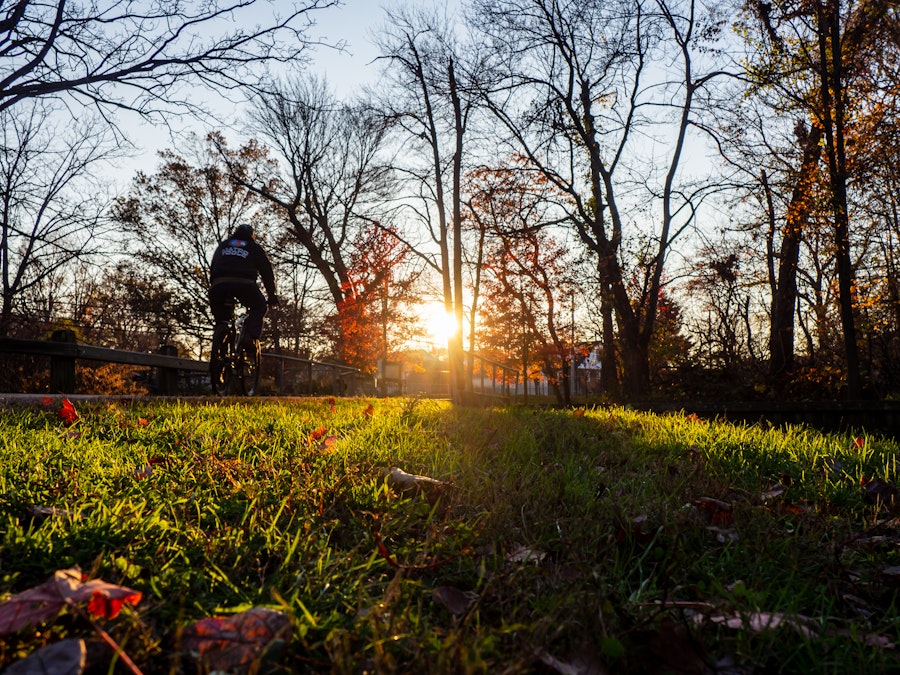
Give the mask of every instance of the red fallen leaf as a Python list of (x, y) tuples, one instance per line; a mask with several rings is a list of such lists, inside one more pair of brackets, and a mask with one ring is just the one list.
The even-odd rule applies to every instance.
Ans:
[(138, 418), (137, 422), (137, 426), (142, 427), (146, 426), (150, 423), (149, 422), (146, 418)]
[(580, 408), (579, 409), (575, 409), (573, 412), (573, 416), (577, 418), (583, 418), (585, 415), (585, 410)]
[(54, 404), (53, 398), (48, 396), (44, 396), (41, 400), (44, 407), (50, 407)]
[(807, 506), (803, 504), (786, 502), (779, 507), (783, 512), (796, 515), (800, 515), (806, 513), (807, 509)]
[(374, 406), (370, 403), (362, 413), (364, 417), (372, 417), (374, 413)]
[(318, 450), (322, 451), (325, 450), (330, 450), (338, 440), (338, 436), (326, 436), (321, 442), (318, 446)]
[(55, 618), (66, 605), (75, 606), (87, 602), (87, 609), (92, 615), (109, 619), (115, 618), (125, 603), (138, 604), (143, 596), (139, 591), (97, 580), (82, 582), (80, 568), (74, 567), (67, 570), (57, 571), (52, 578), (40, 585), (17, 594), (0, 604), (0, 634), (16, 632), (28, 626)]
[(208, 672), (246, 672), (265, 652), (273, 643), (289, 640), (291, 632), (291, 622), (289, 617), (281, 612), (265, 608), (253, 608), (230, 617), (215, 617), (204, 619), (186, 627), (183, 632), (183, 647), (202, 661)]
[(860, 449), (864, 448), (866, 443), (864, 438), (860, 436), (859, 436), (854, 439), (853, 444), (854, 448)]
[(321, 439), (325, 434), (326, 430), (324, 426), (319, 426), (318, 428), (311, 432), (310, 437), (310, 441), (317, 441)]
[(76, 422), (78, 418), (78, 414), (74, 406), (69, 399), (65, 398), (62, 401), (62, 406), (57, 413), (58, 417), (63, 420), (65, 426), (70, 426)]
[(333, 397), (329, 397), (327, 400), (328, 404), (331, 406), (335, 406), (336, 404), (336, 399)]

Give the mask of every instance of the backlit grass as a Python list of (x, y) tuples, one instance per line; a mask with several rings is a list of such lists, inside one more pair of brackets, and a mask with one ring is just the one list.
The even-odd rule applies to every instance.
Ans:
[[(878, 438), (824, 435), (799, 426), (782, 431), (622, 410), (459, 409), (435, 400), (314, 400), (80, 404), (78, 422), (66, 427), (52, 405), (0, 411), (0, 594), (10, 595), (41, 583), (56, 570), (78, 565), (87, 575), (142, 591), (143, 601), (103, 626), (144, 672), (197, 672), (198, 667), (181, 648), (181, 628), (202, 618), (266, 606), (288, 613), (293, 623), (292, 640), (269, 666), (284, 672), (387, 672), (494, 673), (563, 672), (578, 665), (615, 672), (698, 672), (717, 666), (736, 672), (884, 672), (898, 667), (897, 575), (900, 529), (894, 515), (897, 445)], [(62, 637), (92, 635), (88, 622), (73, 615), (0, 639), (0, 668)], [(392, 466), (448, 482), (439, 496), (397, 493), (384, 481), (384, 470)], [(48, 516), (33, 507), (55, 508)]]

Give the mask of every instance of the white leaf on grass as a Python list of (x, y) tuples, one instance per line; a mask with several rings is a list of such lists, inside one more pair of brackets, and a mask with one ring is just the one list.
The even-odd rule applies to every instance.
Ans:
[(716, 539), (721, 543), (725, 543), (734, 542), (739, 540), (739, 536), (736, 530), (732, 528), (723, 528), (712, 526), (708, 526), (706, 529), (716, 535)]
[(506, 562), (511, 563), (519, 563), (524, 564), (529, 563), (538, 564), (542, 562), (546, 556), (546, 553), (529, 547), (519, 545), (506, 556)]

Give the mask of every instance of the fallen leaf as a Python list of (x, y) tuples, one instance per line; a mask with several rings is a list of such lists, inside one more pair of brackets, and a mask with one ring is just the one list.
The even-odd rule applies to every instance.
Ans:
[(787, 627), (808, 638), (814, 637), (817, 633), (814, 629), (815, 623), (811, 618), (801, 615), (790, 615), (778, 612), (751, 612), (732, 615), (721, 614), (707, 617), (698, 613), (694, 618), (695, 622), (700, 623), (706, 620), (735, 630), (742, 629), (755, 633), (759, 633), (776, 629), (782, 627)]
[(321, 451), (326, 450), (330, 450), (338, 440), (338, 436), (327, 436), (320, 442), (317, 449)]
[(425, 492), (428, 496), (433, 497), (437, 496), (450, 483), (436, 479), (430, 477), (407, 473), (398, 467), (392, 467), (389, 469), (384, 469), (383, 474), (391, 486), (401, 491), (420, 491)]
[(783, 484), (777, 484), (769, 490), (761, 495), (761, 499), (764, 501), (768, 501), (780, 496), (785, 493), (787, 489)]
[(28, 512), (29, 515), (36, 518), (43, 518), (53, 516), (67, 517), (74, 518), (79, 517), (80, 513), (56, 507), (46, 506), (39, 506), (36, 505), (29, 507)]
[(374, 414), (374, 406), (370, 403), (364, 410), (362, 414), (363, 414), (364, 417), (372, 417)]
[(138, 604), (142, 597), (142, 592), (97, 580), (82, 582), (80, 568), (74, 567), (67, 570), (57, 571), (52, 578), (40, 585), (17, 594), (0, 604), (0, 634), (16, 632), (28, 626), (54, 619), (65, 606), (86, 603), (88, 612), (95, 616), (111, 619), (117, 615), (125, 603)]
[(882, 569), (880, 574), (884, 580), (892, 586), (896, 586), (900, 585), (900, 566), (889, 566)]
[(508, 554), (505, 559), (507, 563), (521, 563), (519, 564), (531, 563), (538, 564), (542, 562), (546, 556), (546, 553), (529, 547), (519, 545)]
[(135, 470), (134, 475), (138, 480), (142, 480), (147, 478), (151, 476), (154, 470), (152, 464), (148, 464)]
[(78, 420), (78, 414), (74, 406), (68, 398), (62, 398), (62, 407), (57, 412), (58, 417), (62, 419), (65, 426), (70, 426)]
[(79, 675), (84, 672), (87, 666), (87, 649), (84, 639), (65, 639), (58, 642), (39, 649), (31, 654), (26, 658), (12, 664), (4, 671), (4, 675)]
[(443, 606), (452, 614), (456, 616), (463, 615), (478, 596), (473, 591), (463, 591), (457, 588), (450, 586), (440, 586), (433, 589), (432, 596), (434, 601)]
[(182, 635), (183, 648), (201, 660), (207, 672), (216, 671), (234, 673), (250, 672), (253, 665), (261, 660), (270, 649), (289, 640), (291, 632), (291, 619), (284, 613), (266, 608), (253, 608), (230, 617), (214, 617), (201, 620), (186, 627)]
[(880, 478), (870, 479), (863, 478), (862, 485), (864, 492), (864, 500), (866, 503), (873, 504), (880, 502), (889, 504), (894, 502), (898, 495), (898, 489), (893, 485), (885, 480)]
[(734, 542), (739, 540), (739, 536), (736, 530), (732, 528), (723, 528), (712, 526), (708, 526), (706, 529), (716, 535), (716, 539), (721, 543), (725, 543)]
[(843, 472), (843, 466), (842, 462), (834, 458), (830, 457), (826, 457), (822, 460), (824, 465), (826, 474), (837, 474)]
[(563, 661), (553, 656), (547, 652), (541, 652), (538, 658), (542, 664), (553, 670), (560, 675), (607, 675), (608, 671), (596, 656), (583, 653), (575, 655), (567, 661)]

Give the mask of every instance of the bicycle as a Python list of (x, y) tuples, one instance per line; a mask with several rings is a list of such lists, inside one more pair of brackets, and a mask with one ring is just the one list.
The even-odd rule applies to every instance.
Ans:
[(260, 373), (260, 353), (258, 340), (244, 340), (244, 326), (247, 314), (235, 315), (235, 304), (230, 304), (230, 320), (223, 324), (217, 324), (214, 330), (212, 353), (210, 361), (210, 374), (213, 393), (217, 395), (233, 395), (252, 396), (257, 393)]

